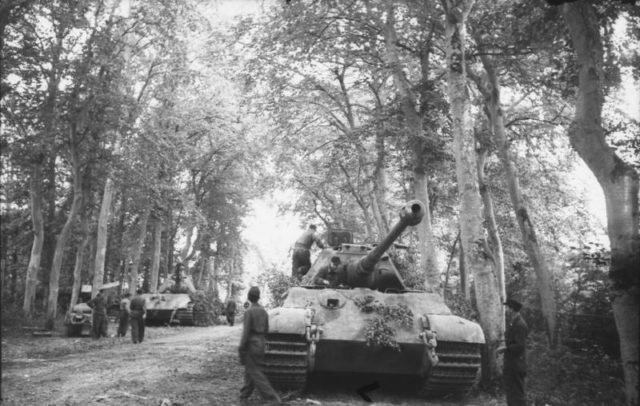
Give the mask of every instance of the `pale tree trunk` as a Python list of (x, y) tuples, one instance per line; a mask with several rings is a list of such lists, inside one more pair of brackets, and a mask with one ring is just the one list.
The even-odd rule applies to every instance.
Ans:
[(445, 11), (446, 27), (448, 90), (451, 110), (457, 178), (460, 202), (460, 221), (461, 243), (465, 259), (465, 265), (474, 277), (476, 303), (486, 341), (485, 358), (487, 368), (483, 370), (485, 380), (493, 380), (498, 374), (497, 358), (494, 353), (502, 339), (503, 324), (502, 319), (503, 309), (500, 300), (497, 277), (493, 271), (491, 253), (486, 251), (488, 244), (485, 238), (482, 226), (482, 206), (478, 183), (475, 144), (467, 91), (464, 54), (465, 28), (465, 21), (474, 0), (443, 0), (443, 7)]
[(440, 269), (437, 258), (435, 240), (432, 227), (430, 203), (428, 192), (428, 181), (426, 172), (424, 168), (423, 147), (424, 130), (422, 124), (422, 119), (417, 109), (416, 97), (411, 90), (411, 85), (402, 70), (396, 48), (397, 36), (395, 28), (395, 21), (393, 1), (388, 1), (386, 10), (385, 39), (387, 59), (393, 73), (394, 83), (400, 97), (402, 109), (405, 116), (407, 129), (411, 136), (414, 153), (414, 187), (415, 198), (423, 202), (425, 206), (425, 215), (422, 221), (417, 227), (418, 232), (420, 256), (420, 269), (425, 273), (425, 289), (441, 292)]
[(82, 278), (82, 270), (83, 268), (86, 250), (90, 239), (89, 230), (89, 217), (85, 213), (81, 218), (82, 239), (77, 249), (74, 269), (73, 274), (73, 281), (72, 294), (69, 309), (72, 309), (78, 302), (79, 292), (81, 288)]
[(185, 261), (190, 257), (189, 253), (191, 249), (193, 244), (192, 245), (193, 234), (196, 227), (195, 225), (191, 225), (187, 227), (186, 242), (184, 247), (181, 251), (180, 255), (180, 259), (181, 261)]
[(209, 262), (210, 274), (211, 275), (210, 282), (210, 289), (212, 293), (213, 298), (219, 300), (218, 277), (218, 270), (222, 262), (213, 260)]
[(140, 261), (146, 238), (148, 221), (150, 214), (150, 208), (146, 208), (140, 218), (138, 226), (138, 234), (131, 257), (131, 263), (129, 269), (129, 291), (133, 296), (136, 292), (138, 283), (138, 273)]
[(151, 272), (150, 276), (149, 291), (151, 293), (156, 293), (158, 288), (158, 281), (160, 260), (161, 250), (161, 243), (162, 223), (160, 219), (157, 219), (155, 223), (154, 232), (154, 246), (153, 250)]
[(78, 153), (75, 144), (74, 130), (70, 129), (70, 150), (73, 175), (73, 200), (68, 217), (61, 231), (56, 240), (54, 255), (49, 281), (49, 295), (47, 305), (47, 313), (45, 325), (47, 329), (53, 329), (58, 305), (59, 278), (61, 269), (64, 250), (72, 227), (75, 222), (83, 201), (82, 178)]
[(94, 270), (92, 292), (92, 299), (96, 296), (103, 284), (104, 276), (104, 270), (107, 244), (108, 234), (108, 225), (111, 209), (111, 204), (114, 190), (112, 181), (109, 177), (105, 183), (102, 202), (98, 220), (96, 244), (96, 255), (94, 265)]
[(488, 152), (486, 148), (482, 147), (478, 152), (477, 160), (479, 189), (483, 203), (484, 216), (486, 225), (489, 245), (489, 249), (492, 253), (492, 257), (494, 264), (494, 271), (497, 278), (501, 304), (506, 300), (506, 293), (504, 277), (504, 255), (500, 236), (498, 230), (494, 208), (493, 199), (485, 178), (485, 164), (486, 156)]
[(203, 276), (205, 273), (208, 261), (208, 258), (203, 258), (200, 268), (199, 276), (198, 276), (196, 285), (197, 289), (202, 290), (202, 286)]
[(23, 309), (25, 316), (29, 317), (33, 315), (36, 290), (38, 283), (38, 273), (41, 261), (44, 238), (44, 224), (42, 208), (42, 162), (38, 162), (34, 164), (30, 182), (30, 193), (32, 222), (34, 238), (25, 281), (25, 292), (23, 305)]
[(500, 86), (494, 65), (487, 55), (480, 55), (487, 75), (487, 84), (477, 81), (478, 86), (483, 94), (491, 127), (491, 133), (498, 150), (498, 154), (505, 171), (511, 200), (522, 236), (524, 248), (535, 271), (542, 312), (545, 322), (548, 337), (552, 346), (556, 344), (556, 304), (552, 276), (537, 239), (536, 232), (520, 188), (518, 176), (509, 147), (506, 134), (500, 96)]
[(609, 275), (611, 281), (612, 305), (620, 342), (621, 357), (625, 380), (625, 393), (628, 406), (638, 406), (639, 329), (638, 310), (640, 303), (639, 278), (640, 268), (639, 202), (639, 181), (637, 172), (618, 157), (614, 150), (607, 145), (601, 119), (603, 100), (603, 49), (596, 17), (592, 4), (583, 0), (563, 6), (563, 12), (577, 57), (579, 78), (575, 117), (568, 133), (571, 144), (596, 177), (604, 192), (607, 215), (607, 226), (611, 251), (611, 261)]

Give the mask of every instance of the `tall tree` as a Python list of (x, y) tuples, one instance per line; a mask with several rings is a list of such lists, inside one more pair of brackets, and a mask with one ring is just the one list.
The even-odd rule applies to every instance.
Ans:
[(447, 56), (447, 72), (448, 92), (450, 101), (456, 165), (456, 173), (460, 203), (459, 217), (461, 246), (464, 253), (465, 267), (471, 270), (474, 280), (476, 303), (480, 316), (480, 320), (487, 343), (484, 357), (488, 367), (484, 372), (485, 379), (492, 379), (497, 373), (498, 369), (495, 351), (503, 337), (504, 327), (502, 320), (502, 305), (499, 300), (498, 278), (494, 273), (493, 260), (484, 234), (481, 197), (479, 192), (475, 145), (468, 92), (466, 82), (465, 63), (466, 19), (475, 0), (442, 0), (442, 5), (445, 12)]
[(614, 314), (620, 339), (621, 356), (625, 380), (625, 389), (628, 406), (638, 406), (639, 329), (638, 310), (640, 306), (639, 267), (640, 262), (639, 207), (639, 176), (632, 166), (622, 160), (607, 143), (602, 123), (602, 109), (604, 98), (603, 46), (599, 25), (593, 5), (587, 1), (581, 0), (562, 6), (562, 13), (567, 24), (577, 58), (578, 72), (578, 88), (574, 120), (569, 129), (568, 134), (571, 144), (593, 173), (603, 190), (606, 203), (607, 227), (611, 250), (610, 279)]
[[(440, 270), (437, 255), (431, 216), (431, 208), (428, 190), (428, 175), (426, 165), (427, 158), (425, 154), (426, 135), (423, 126), (423, 120), (417, 100), (417, 96), (413, 94), (412, 86), (409, 82), (404, 72), (398, 56), (396, 47), (398, 41), (395, 26), (395, 10), (393, 0), (388, 0), (387, 4), (386, 13), (385, 41), (388, 61), (393, 75), (395, 86), (398, 90), (401, 106), (406, 122), (406, 129), (409, 134), (409, 142), (413, 147), (413, 168), (414, 182), (413, 187), (416, 198), (425, 204), (425, 217), (418, 227), (418, 234), (420, 242), (420, 269), (425, 275), (425, 289), (440, 291)], [(422, 72), (426, 77), (422, 77), (422, 81), (428, 82), (429, 64), (429, 52), (430, 44), (423, 44), (426, 54), (421, 56)]]

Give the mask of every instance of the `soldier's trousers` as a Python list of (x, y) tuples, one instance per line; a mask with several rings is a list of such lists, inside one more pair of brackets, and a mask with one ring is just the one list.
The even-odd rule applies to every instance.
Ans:
[(264, 339), (261, 345), (250, 338), (249, 350), (243, 357), (245, 368), (245, 373), (244, 384), (241, 390), (240, 398), (246, 399), (251, 395), (254, 389), (257, 389), (263, 400), (280, 402), (280, 398), (269, 382), (262, 370), (262, 366), (264, 361)]
[(292, 276), (301, 279), (308, 271), (311, 265), (310, 258), (310, 251), (307, 249), (299, 248), (295, 248), (292, 255)]
[(94, 339), (98, 339), (101, 337), (108, 337), (108, 320), (106, 314), (96, 313), (95, 310), (93, 314), (92, 325), (92, 336)]
[(515, 369), (505, 369), (503, 372), (504, 385), (506, 394), (507, 406), (526, 406), (525, 382), (526, 372)]
[(231, 312), (226, 314), (226, 318), (229, 325), (232, 326), (234, 325), (235, 317), (235, 313), (231, 313)]
[(144, 334), (145, 328), (144, 320), (141, 311), (131, 311), (130, 321), (131, 325), (131, 337), (134, 344), (143, 342), (144, 338)]
[(122, 311), (120, 315), (119, 322), (118, 330), (117, 331), (117, 335), (118, 337), (122, 337), (126, 336), (129, 324), (129, 315), (126, 311)]

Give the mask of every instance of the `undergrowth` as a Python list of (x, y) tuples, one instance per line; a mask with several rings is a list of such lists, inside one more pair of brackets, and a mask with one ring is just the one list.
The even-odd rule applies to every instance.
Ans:
[(542, 333), (535, 333), (530, 336), (527, 360), (528, 364), (527, 379), (527, 389), (529, 401), (531, 405), (568, 406), (609, 406), (625, 404), (623, 375), (619, 360), (609, 357), (596, 347), (588, 351), (574, 351), (562, 345), (555, 349), (549, 348)]

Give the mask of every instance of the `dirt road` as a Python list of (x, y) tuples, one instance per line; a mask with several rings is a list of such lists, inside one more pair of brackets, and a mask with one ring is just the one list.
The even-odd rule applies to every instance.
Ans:
[[(2, 405), (143, 405), (164, 406), (235, 405), (243, 377), (243, 370), (237, 361), (237, 347), (242, 327), (216, 326), (212, 327), (172, 328), (160, 327), (147, 329), (147, 338), (143, 344), (134, 345), (127, 339), (108, 338), (97, 341), (85, 338), (19, 336), (2, 338)], [(483, 396), (469, 399), (425, 401), (400, 388), (383, 383), (380, 388), (367, 394), (374, 403), (368, 403), (355, 392), (357, 388), (340, 380), (325, 378), (311, 385), (306, 393), (291, 397), (288, 403), (293, 406), (312, 405), (340, 406), (349, 405), (375, 405), (492, 406), (502, 406), (503, 402)], [(254, 395), (253, 404), (261, 405), (260, 399)]]

